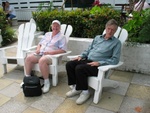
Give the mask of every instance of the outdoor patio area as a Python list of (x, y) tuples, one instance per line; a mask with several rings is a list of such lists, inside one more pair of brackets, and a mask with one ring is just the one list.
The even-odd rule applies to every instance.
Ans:
[[(115, 89), (105, 88), (103, 90), (102, 96), (98, 104), (94, 104), (93, 101), (93, 92), (94, 90), (90, 88), (91, 96), (91, 97), (87, 102), (82, 105), (76, 105), (75, 100), (79, 97), (77, 96), (76, 96), (72, 98), (66, 98), (65, 94), (70, 90), (70, 89), (67, 84), (67, 77), (65, 69), (65, 62), (64, 65), (61, 70), (64, 70), (60, 72), (59, 73), (59, 78), (58, 85), (54, 87), (52, 85), (49, 92), (38, 97), (26, 97), (24, 96), (22, 88), (20, 88), (20, 84), (22, 81), (24, 76), (24, 72), (23, 67), (21, 67), (14, 65), (9, 64), (8, 67), (8, 72), (7, 74), (3, 74), (3, 68), (1, 64), (0, 65), (0, 113), (150, 113), (150, 75), (121, 71), (115, 70), (112, 74), (110, 78), (119, 82), (119, 86)], [(12, 49), (14, 50), (7, 51), (8, 55), (13, 56), (15, 55), (16, 51), (16, 50)], [(18, 28), (18, 26), (13, 26), (14, 30)], [(17, 42), (13, 44), (11, 45), (17, 44)]]

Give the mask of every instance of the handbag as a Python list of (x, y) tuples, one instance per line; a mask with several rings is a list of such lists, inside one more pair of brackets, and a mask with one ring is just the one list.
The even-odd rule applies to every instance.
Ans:
[(45, 84), (41, 85), (40, 79), (43, 80), (45, 80), (41, 77), (33, 76), (27, 77), (25, 76), (23, 80), (24, 84), (23, 85), (23, 90), (24, 96), (29, 97), (38, 96), (42, 95), (42, 88), (44, 85)]

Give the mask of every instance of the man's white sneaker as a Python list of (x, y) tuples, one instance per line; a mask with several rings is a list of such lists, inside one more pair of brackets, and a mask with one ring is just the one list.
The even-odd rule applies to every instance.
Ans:
[(48, 84), (44, 84), (44, 86), (42, 90), (43, 90), (43, 93), (47, 93), (49, 91), (50, 87), (50, 83), (46, 83)]
[(77, 95), (81, 93), (81, 91), (78, 91), (74, 89), (72, 90), (71, 90), (68, 92), (66, 94), (67, 97), (71, 97)]
[(78, 105), (82, 104), (89, 99), (90, 95), (90, 93), (83, 93), (83, 91), (80, 95), (80, 97), (76, 100), (76, 104), (80, 104)]

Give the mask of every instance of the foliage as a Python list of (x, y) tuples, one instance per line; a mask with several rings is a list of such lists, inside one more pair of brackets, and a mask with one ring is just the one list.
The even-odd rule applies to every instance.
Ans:
[[(139, 41), (142, 43), (150, 43), (150, 15), (149, 15), (148, 14), (147, 18), (145, 18), (142, 29), (141, 30), (139, 33)], [(150, 14), (150, 11), (149, 13)]]
[(1, 46), (9, 45), (7, 44), (14, 42), (12, 41), (16, 41), (15, 35), (15, 31), (7, 24), (6, 19), (6, 15), (2, 9), (0, 7), (0, 25), (1, 33), (3, 40), (1, 44), (3, 45)]
[(133, 19), (130, 20), (123, 26), (126, 30), (127, 28), (128, 34), (129, 32), (128, 41), (133, 42), (146, 43), (150, 43), (150, 36), (149, 38), (150, 32), (150, 9), (146, 9), (148, 10), (144, 10), (140, 12), (135, 12), (131, 13), (133, 14)]
[(3, 38), (3, 40), (1, 44), (3, 45), (1, 46), (5, 46), (17, 40), (15, 37), (14, 31), (15, 32), (11, 27), (7, 26), (5, 29), (5, 31), (1, 33)]
[(60, 11), (55, 9), (51, 11), (46, 11), (48, 10), (37, 12), (39, 11), (33, 12), (32, 11), (32, 15), (36, 22), (38, 27), (39, 27), (39, 30), (46, 32), (50, 30), (49, 28), (51, 23), (54, 19), (57, 19), (61, 21), (61, 23), (71, 24), (73, 27), (73, 32), (71, 36), (75, 37), (79, 37), (92, 38), (96, 36), (97, 35), (102, 33), (105, 27), (105, 23), (110, 19), (113, 18), (120, 22), (120, 13), (112, 8), (110, 7), (105, 6), (101, 7), (95, 6), (92, 9), (88, 10), (89, 9), (81, 10), (83, 9), (78, 9), (70, 11), (64, 10), (66, 11)]
[(37, 12), (47, 10), (48, 11), (52, 11), (54, 9), (53, 6), (53, 2), (48, 2), (50, 3), (40, 3), (38, 7)]

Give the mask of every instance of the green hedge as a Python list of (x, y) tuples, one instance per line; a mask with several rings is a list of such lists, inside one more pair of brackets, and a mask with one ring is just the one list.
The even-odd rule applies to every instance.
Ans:
[(3, 40), (1, 44), (3, 45), (1, 46), (5, 46), (17, 40), (15, 35), (15, 31), (8, 25), (6, 19), (6, 15), (3, 10), (4, 9), (0, 8), (0, 25), (1, 33)]
[(51, 22), (55, 19), (57, 19), (61, 21), (61, 23), (71, 24), (73, 27), (73, 32), (71, 36), (73, 37), (92, 38), (102, 33), (105, 27), (105, 25), (108, 20), (113, 18), (117, 20), (121, 26), (120, 13), (120, 12), (113, 9), (113, 8), (105, 6), (101, 7), (94, 6), (91, 10), (85, 10), (79, 9), (68, 11), (60, 11), (56, 10), (50, 11), (44, 10), (46, 11), (40, 11), (32, 12), (33, 17), (35, 20), (39, 29), (40, 30), (45, 32), (49, 31), (49, 29)]
[(39, 25), (39, 30), (46, 32), (50, 30), (49, 29), (51, 23), (54, 19), (58, 19), (59, 20), (63, 23), (70, 24), (73, 26), (73, 32), (71, 36), (74, 37), (90, 38), (94, 38), (97, 35), (102, 33), (105, 27), (105, 24), (108, 20), (113, 18), (117, 20), (118, 21), (120, 26), (126, 28), (129, 34), (128, 39), (129, 42), (148, 43), (149, 45), (150, 41), (150, 8), (146, 10), (139, 12), (132, 12), (133, 16), (133, 18), (125, 23), (124, 22), (120, 17), (121, 17), (120, 12), (115, 10), (111, 7), (109, 7), (105, 6), (101, 7), (96, 6), (89, 10), (76, 9), (78, 10), (65, 11), (51, 10), (53, 11), (45, 10), (35, 12), (31, 13), (33, 14), (33, 18), (36, 20), (38, 27)]

